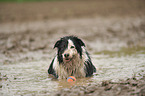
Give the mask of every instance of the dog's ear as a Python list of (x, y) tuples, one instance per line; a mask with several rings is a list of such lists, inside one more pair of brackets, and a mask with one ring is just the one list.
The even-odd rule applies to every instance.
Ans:
[(85, 48), (85, 45), (83, 41), (81, 39), (77, 38), (76, 40), (80, 46), (84, 46)]
[(58, 48), (62, 40), (60, 40), (56, 42), (54, 46), (55, 49), (57, 47)]

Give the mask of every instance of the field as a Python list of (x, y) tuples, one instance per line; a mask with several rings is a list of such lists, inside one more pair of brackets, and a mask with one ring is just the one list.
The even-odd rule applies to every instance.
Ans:
[[(55, 95), (79, 95), (85, 96), (92, 95), (96, 96), (97, 93), (100, 96), (108, 94), (110, 95), (121, 96), (131, 95), (136, 96), (144, 96), (145, 90), (144, 82), (145, 72), (144, 68), (145, 66), (145, 54), (145, 0), (74, 0), (48, 1), (34, 2), (30, 2), (19, 0), (15, 0), (11, 2), (4, 2), (1, 0), (0, 5), (0, 74), (0, 96), (23, 95), (38, 95), (42, 96)], [(47, 73), (47, 69), (52, 59), (55, 54), (56, 49), (53, 49), (54, 44), (59, 38), (68, 35), (74, 35), (80, 37), (85, 43), (90, 54), (94, 64), (98, 69), (97, 73), (93, 76), (89, 78), (77, 78), (77, 82), (74, 84), (69, 84), (64, 80), (54, 80), (49, 77)]]
[[(39, 20), (44, 20), (44, 21), (52, 19), (63, 19), (76, 18), (80, 18), (84, 17), (95, 18), (96, 16), (105, 17), (103, 18), (109, 17), (113, 17), (115, 16), (122, 17), (122, 18), (126, 16), (135, 17), (139, 17), (144, 15), (145, 14), (144, 9), (144, 1), (142, 0), (139, 1), (135, 0), (133, 2), (130, 0), (128, 0), (126, 3), (126, 0), (122, 0), (121, 2), (118, 0), (106, 0), (100, 1), (102, 0), (83, 0), (85, 1), (79, 0), (81, 1), (64, 1), (58, 2), (60, 1), (54, 2), (37, 2), (31, 3), (33, 2), (17, 3), (0, 3), (0, 21), (1, 23), (4, 22), (27, 21), (34, 20), (32, 21)], [(129, 6), (128, 4), (129, 2)]]

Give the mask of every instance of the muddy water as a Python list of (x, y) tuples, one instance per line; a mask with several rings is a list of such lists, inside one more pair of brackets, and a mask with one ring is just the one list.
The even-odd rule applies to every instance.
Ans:
[[(42, 95), (40, 96), (46, 95), (50, 95), (54, 92), (63, 88), (69, 88), (76, 85), (80, 86), (83, 85), (87, 85), (91, 83), (100, 84), (100, 82), (106, 80), (110, 80), (113, 82), (130, 78), (139, 73), (141, 75), (137, 75), (138, 79), (144, 73), (145, 73), (144, 69), (145, 65), (145, 47), (138, 47), (141, 46), (145, 46), (145, 31), (144, 27), (145, 23), (145, 18), (128, 18), (111, 18), (107, 19), (103, 18), (90, 19), (77, 19), (62, 21), (64, 20), (49, 22), (51, 21), (45, 22), (40, 22), (26, 23), (18, 24), (20, 23), (1, 24), (0, 29), (1, 36), (0, 39), (0, 96), (25, 95)], [(82, 39), (86, 44), (88, 50), (91, 55), (93, 63), (97, 67), (98, 71), (92, 77), (88, 78), (77, 79), (76, 83), (67, 83), (66, 80), (55, 80), (48, 76), (47, 71), (49, 65), (56, 50), (52, 50), (54, 43), (61, 37), (66, 35), (76, 35)]]
[[(100, 82), (106, 80), (110, 80), (113, 82), (115, 82), (119, 80), (124, 80), (132, 77), (138, 73), (140, 73), (144, 72), (145, 64), (145, 53), (144, 55), (145, 50), (141, 49), (134, 53), (130, 54), (125, 54), (125, 53), (121, 55), (119, 53), (120, 51), (112, 53), (113, 54), (107, 53), (103, 54), (105, 53), (103, 51), (99, 53), (95, 53), (91, 55), (94, 65), (97, 67), (98, 71), (92, 77), (88, 78), (83, 78), (81, 79), (77, 78), (77, 81), (73, 83), (67, 83), (66, 80), (55, 80), (48, 76), (47, 71), (47, 69), (52, 58), (50, 57), (47, 59), (42, 59), (38, 58), (34, 60), (32, 60), (28, 62), (15, 62), (12, 64), (4, 64), (0, 63), (1, 67), (0, 66), (1, 74), (0, 73), (1, 78), (0, 82), (1, 84), (0, 95), (6, 96), (19, 95), (50, 95), (52, 91), (53, 92), (63, 88), (70, 88), (71, 86), (78, 85), (87, 85), (91, 83), (95, 83), (100, 84)], [(40, 54), (41, 53), (37, 54), (36, 55), (36, 56)]]
[[(145, 21), (144, 0), (140, 0), (140, 2), (137, 0), (133, 0), (132, 2), (124, 0), (118, 1), (120, 0), (107, 0), (100, 2), (100, 0), (92, 0), (92, 2), (85, 2), (80, 1), (70, 2), (63, 2), (59, 3), (57, 2), (31, 3), (17, 4), (1, 3), (0, 8), (0, 22), (0, 88), (0, 96), (26, 95), (27, 96), (48, 96), (63, 88), (69, 88), (76, 85), (87, 85), (91, 83), (99, 85), (101, 81), (107, 80), (111, 80), (113, 82), (126, 79), (131, 77), (135, 75), (139, 78), (145, 74), (145, 36)], [(85, 78), (79, 79), (78, 77), (76, 83), (67, 83), (66, 80), (55, 80), (48, 76), (47, 71), (49, 65), (55, 52), (52, 49), (55, 42), (61, 37), (68, 35), (75, 35), (81, 38), (86, 44), (87, 48), (91, 55), (93, 63), (98, 69), (97, 73), (93, 76), (89, 78)], [(129, 91), (135, 89), (130, 83)], [(106, 96), (106, 94), (101, 94), (102, 92), (106, 93), (101, 87), (100, 94)], [(122, 87), (118, 87), (118, 92), (123, 91), (119, 89)], [(47, 6), (53, 4), (57, 6)], [(95, 90), (93, 95), (96, 96)], [(51, 10), (53, 9), (60, 9), (58, 10)], [(144, 47), (136, 47), (138, 46), (144, 46)], [(126, 48), (128, 47), (134, 47), (132, 48)], [(107, 95), (109, 93), (107, 90)], [(123, 88), (126, 90), (126, 87)], [(116, 93), (116, 90), (113, 91)], [(123, 96), (125, 95), (119, 94)], [(139, 86), (136, 87), (140, 88)]]

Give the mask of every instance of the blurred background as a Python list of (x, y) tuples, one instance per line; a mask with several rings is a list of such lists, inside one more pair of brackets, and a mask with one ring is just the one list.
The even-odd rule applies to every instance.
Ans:
[[(6, 48), (13, 50), (17, 49), (23, 51), (24, 46), (27, 51), (32, 47), (36, 47), (34, 49), (44, 48), (52, 47), (55, 41), (59, 38), (63, 36), (70, 35), (74, 35), (78, 36), (82, 38), (86, 41), (90, 42), (90, 48), (91, 50), (93, 46), (97, 51), (106, 50), (112, 50), (112, 48), (117, 49), (121, 47), (136, 46), (141, 46), (145, 44), (145, 24), (144, 20), (145, 12), (145, 5), (144, 0), (104, 0), (0, 0), (0, 40), (1, 38), (0, 49), (2, 50), (6, 50)], [(51, 40), (54, 40), (51, 45)], [(95, 48), (94, 43), (97, 44)], [(108, 47), (108, 43), (110, 44)], [(14, 34), (11, 33), (16, 33)], [(48, 45), (49, 42), (49, 47)]]
[[(53, 81), (52, 83), (51, 79), (47, 77), (47, 68), (56, 52), (56, 51), (53, 47), (56, 41), (63, 36), (72, 35), (78, 36), (80, 38), (84, 41), (96, 67), (100, 67), (99, 76), (93, 77), (93, 80), (100, 81), (105, 79), (120, 78), (127, 78), (132, 76), (132, 74), (140, 72), (144, 66), (145, 48), (145, 0), (0, 0), (0, 59), (1, 69), (0, 78), (1, 82), (0, 89), (2, 89), (0, 95), (15, 94), (13, 95), (20, 94), (18, 95), (29, 94), (43, 94), (52, 92), (52, 90), (57, 88), (59, 84)], [(110, 75), (115, 72), (117, 74)], [(107, 68), (103, 66), (108, 66), (108, 70)], [(117, 68), (114, 70), (110, 68)], [(134, 70), (132, 71), (126, 71), (128, 70)], [(113, 60), (112, 56), (115, 58)], [(128, 65), (132, 64), (133, 66)], [(129, 69), (122, 69), (127, 68)]]

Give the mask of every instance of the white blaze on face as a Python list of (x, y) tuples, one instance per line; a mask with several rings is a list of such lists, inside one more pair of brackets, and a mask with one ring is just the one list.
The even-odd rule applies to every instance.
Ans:
[(63, 54), (63, 58), (66, 58), (65, 55), (66, 54), (70, 54), (68, 55), (70, 56), (66, 57), (70, 59), (73, 58), (73, 55), (74, 57), (77, 53), (77, 51), (74, 44), (72, 40), (69, 39), (68, 41), (68, 45), (66, 49)]

